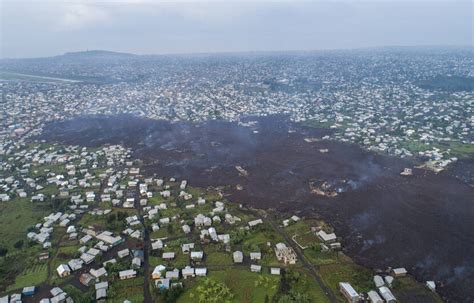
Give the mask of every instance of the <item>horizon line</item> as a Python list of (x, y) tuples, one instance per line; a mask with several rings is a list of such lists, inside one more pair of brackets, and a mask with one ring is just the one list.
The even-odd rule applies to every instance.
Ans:
[(92, 49), (69, 51), (55, 55), (31, 57), (4, 57), (0, 56), (0, 60), (14, 60), (41, 59), (59, 57), (64, 55), (77, 53), (96, 52), (98, 51), (103, 52), (107, 52), (126, 55), (146, 57), (147, 56), (193, 56), (220, 55), (241, 54), (264, 53), (297, 53), (295, 52), (304, 53), (318, 52), (339, 51), (351, 51), (370, 50), (396, 48), (448, 48), (465, 48), (474, 49), (474, 44), (428, 44), (424, 45), (388, 45), (374, 46), (358, 47), (336, 48), (303, 49), (273, 50), (263, 50), (229, 51), (219, 51), (211, 52), (213, 51), (191, 52), (175, 52), (153, 53), (139, 53), (123, 51), (118, 51), (106, 49)]

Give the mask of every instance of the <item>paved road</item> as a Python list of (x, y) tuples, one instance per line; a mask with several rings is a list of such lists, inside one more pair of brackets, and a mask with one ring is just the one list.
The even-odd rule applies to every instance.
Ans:
[[(143, 272), (144, 276), (144, 287), (143, 285), (144, 293), (144, 303), (152, 303), (153, 301), (151, 294), (150, 287), (150, 280), (149, 261), (150, 241), (149, 232), (145, 225), (143, 214), (143, 209), (138, 203), (136, 208), (141, 222), (143, 226), (144, 234), (143, 252), (144, 252)], [(138, 197), (136, 203), (141, 199)]]
[(286, 241), (293, 249), (297, 255), (299, 259), (308, 270), (311, 275), (315, 280), (324, 292), (328, 298), (332, 302), (338, 302), (338, 301), (332, 290), (325, 285), (321, 279), (319, 275), (315, 266), (308, 261), (299, 247), (291, 238), (270, 216), (265, 216), (267, 217), (262, 217), (262, 221), (263, 220), (267, 222), (282, 236), (283, 236)]

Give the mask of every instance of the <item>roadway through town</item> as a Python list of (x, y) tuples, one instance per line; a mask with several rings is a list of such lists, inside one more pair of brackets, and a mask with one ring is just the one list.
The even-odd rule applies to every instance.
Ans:
[(331, 302), (338, 302), (338, 301), (332, 290), (325, 285), (321, 279), (319, 275), (315, 266), (308, 261), (299, 247), (291, 238), (273, 219), (270, 215), (262, 217), (262, 220), (267, 222), (271, 225), (273, 229), (277, 231), (293, 249), (304, 266), (315, 280), (320, 287)]

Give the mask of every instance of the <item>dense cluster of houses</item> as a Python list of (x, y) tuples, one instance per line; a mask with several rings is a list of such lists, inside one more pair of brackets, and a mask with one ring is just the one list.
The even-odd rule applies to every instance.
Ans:
[[(65, 119), (84, 114), (133, 114), (153, 119), (200, 121), (219, 118), (236, 122), (243, 115), (265, 116), (275, 114), (287, 114), (295, 122), (315, 121), (317, 125), (334, 129), (332, 139), (357, 143), (366, 148), (389, 153), (403, 157), (417, 155), (436, 161), (440, 167), (455, 161), (448, 148), (433, 146), (438, 143), (454, 141), (472, 145), (472, 91), (448, 91), (420, 88), (417, 84), (419, 80), (429, 79), (436, 75), (470, 75), (469, 60), (463, 52), (438, 52), (437, 57), (407, 50), (402, 61), (398, 53), (386, 50), (373, 53), (367, 52), (328, 53), (299, 55), (296, 62), (288, 57), (262, 56), (258, 65), (249, 64), (249, 58), (236, 56), (211, 64), (204, 59), (182, 60), (143, 58), (151, 61), (141, 65), (123, 58), (120, 64), (93, 65), (87, 61), (69, 66), (53, 60), (25, 66), (21, 61), (9, 62), (11, 68), (21, 68), (25, 74), (29, 72), (43, 74), (48, 71), (55, 75), (76, 76), (79, 68), (82, 75), (114, 79), (113, 83), (104, 83), (100, 86), (90, 83), (63, 82), (49, 83), (18, 81), (2, 81), (4, 91), (3, 114), (0, 124), (0, 154), (8, 154), (13, 145), (23, 138), (39, 134), (47, 121)], [(99, 66), (108, 66), (103, 71)], [(205, 78), (196, 75), (207, 74)], [(448, 66), (445, 62), (455, 62)]]
[[(41, 299), (34, 302), (45, 303), (75, 303), (71, 296), (69, 296), (67, 292), (63, 291), (60, 287), (54, 287), (49, 291), (50, 297)], [(24, 287), (21, 293), (16, 293), (9, 296), (8, 295), (0, 298), (0, 303), (19, 303), (23, 302), (22, 297), (31, 297), (35, 295), (36, 288), (34, 286)]]
[[(59, 278), (74, 276), (83, 286), (95, 288), (97, 301), (106, 300), (110, 283), (114, 284), (109, 265), (117, 263), (126, 264), (128, 268), (113, 273), (113, 277), (123, 280), (135, 278), (143, 273), (144, 261), (144, 249), (131, 249), (129, 242), (144, 243), (144, 226), (149, 226), (152, 233), (161, 230), (169, 225), (179, 223), (184, 237), (191, 237), (194, 230), (200, 245), (221, 243), (227, 252), (231, 252), (231, 237), (229, 233), (218, 232), (220, 225), (254, 230), (264, 223), (259, 217), (246, 222), (231, 212), (223, 201), (207, 201), (202, 197), (194, 197), (188, 190), (187, 181), (142, 176), (139, 169), (129, 157), (129, 150), (117, 145), (113, 145), (93, 150), (74, 146), (60, 147), (49, 146), (44, 148), (35, 147), (26, 152), (15, 154), (17, 160), (28, 159), (33, 163), (20, 174), (2, 181), (12, 185), (8, 198), (17, 198), (13, 194), (26, 193), (22, 198), (29, 198), (32, 203), (48, 202), (55, 198), (65, 202), (67, 207), (62, 211), (52, 212), (34, 225), (27, 233), (27, 239), (42, 246), (45, 250), (39, 256), (40, 261), (50, 259), (49, 249), (55, 249), (52, 245), (55, 233), (61, 233), (64, 240), (78, 244), (78, 249), (70, 259), (64, 260), (53, 269)], [(163, 263), (150, 269), (149, 273), (157, 288), (167, 289), (181, 283), (181, 279), (207, 276), (208, 269), (203, 262), (205, 255), (203, 249), (198, 249), (195, 242), (183, 243), (180, 251), (171, 251), (167, 246), (167, 238), (149, 237), (150, 252), (159, 255)], [(105, 222), (108, 216), (122, 209), (130, 211), (120, 218), (123, 228), (118, 231), (112, 231), (92, 225), (82, 224), (81, 218), (88, 215), (90, 219)], [(262, 272), (262, 251), (252, 251), (246, 257), (242, 251), (235, 250), (230, 255), (236, 265), (243, 264), (244, 258), (249, 260), (249, 271), (257, 273)], [(203, 206), (211, 211), (196, 212), (191, 223), (181, 219), (179, 209), (172, 215), (163, 215), (171, 206), (176, 208), (175, 199), (185, 201), (182, 210), (193, 210)], [(276, 258), (284, 264), (295, 264), (297, 260), (296, 253), (283, 243), (276, 243), (274, 250)], [(52, 288), (51, 297), (41, 298), (42, 302), (71, 302), (71, 298), (59, 288)], [(176, 269), (169, 266), (179, 253), (189, 255), (189, 264)], [(280, 268), (272, 267), (267, 270), (273, 275), (280, 275)], [(21, 297), (14, 295), (6, 299), (10, 302), (21, 302)], [(22, 296), (33, 295), (35, 287), (25, 289)], [(150, 204), (148, 200), (158, 197), (162, 202)], [(300, 219), (294, 215), (291, 220), (295, 222)], [(49, 192), (43, 191), (49, 187)]]

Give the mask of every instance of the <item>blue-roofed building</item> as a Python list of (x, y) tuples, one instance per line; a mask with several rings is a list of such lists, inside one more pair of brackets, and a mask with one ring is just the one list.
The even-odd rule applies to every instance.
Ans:
[(22, 293), (25, 296), (33, 296), (35, 292), (35, 286), (31, 286), (23, 288)]

